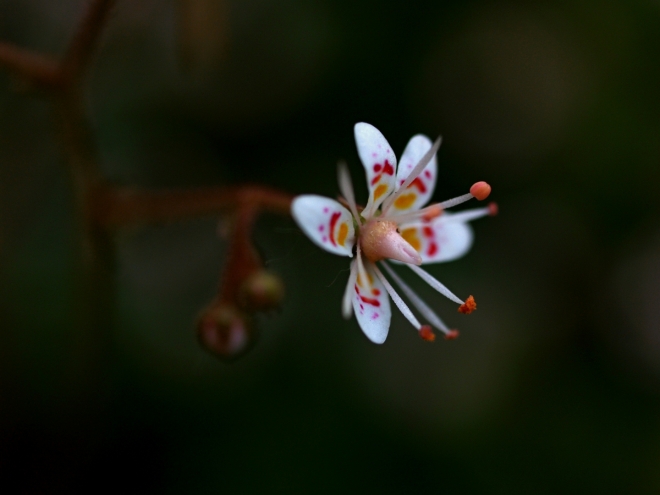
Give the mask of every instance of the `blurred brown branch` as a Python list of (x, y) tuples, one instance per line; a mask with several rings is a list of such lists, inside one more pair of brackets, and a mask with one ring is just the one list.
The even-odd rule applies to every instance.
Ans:
[[(79, 254), (81, 279), (77, 306), (83, 337), (88, 343), (81, 343), (82, 351), (96, 370), (108, 369), (98, 357), (103, 353), (100, 349), (109, 347), (115, 296), (114, 283), (115, 250), (112, 235), (119, 228), (133, 224), (168, 221), (214, 213), (230, 215), (233, 219), (230, 252), (217, 299), (241, 319), (248, 320), (252, 312), (269, 308), (278, 303), (282, 293), (272, 275), (257, 280), (247, 288), (250, 301), (267, 301), (260, 305), (240, 303), (239, 291), (247, 279), (263, 272), (262, 262), (252, 244), (251, 233), (254, 222), (261, 210), (288, 216), (292, 196), (274, 189), (257, 185), (210, 187), (182, 190), (142, 191), (128, 187), (118, 188), (101, 176), (96, 144), (82, 90), (83, 79), (116, 0), (91, 0), (62, 57), (58, 60), (20, 48), (5, 42), (0, 42), (0, 64), (26, 83), (28, 88), (43, 90), (52, 100), (60, 139), (71, 180), (80, 235)], [(236, 352), (217, 352), (218, 346), (206, 346), (218, 354), (228, 356)], [(230, 343), (231, 338), (219, 334), (219, 329), (213, 337)], [(267, 291), (274, 287), (275, 297)]]

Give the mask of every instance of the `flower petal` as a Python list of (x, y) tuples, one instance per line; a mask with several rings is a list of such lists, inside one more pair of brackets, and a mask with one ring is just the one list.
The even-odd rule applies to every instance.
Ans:
[[(423, 170), (394, 202), (391, 207), (391, 211), (395, 214), (419, 209), (429, 201), (434, 191), (437, 175), (437, 160), (435, 155)], [(425, 154), (433, 145), (430, 139), (422, 134), (413, 136), (408, 143), (401, 157), (396, 178), (396, 190), (402, 184)]]
[(335, 254), (352, 257), (352, 251), (355, 241), (355, 234), (352, 214), (348, 210), (335, 200), (321, 196), (313, 195), (303, 195), (295, 198), (292, 204), (291, 211), (293, 217), (303, 231), (312, 241), (325, 250)]
[(391, 314), (390, 303), (388, 293), (376, 274), (373, 265), (369, 262), (365, 262), (363, 270), (359, 270), (354, 286), (352, 302), (354, 311), (359, 325), (364, 333), (372, 342), (380, 344), (386, 340), (390, 326)]
[(464, 221), (451, 221), (452, 214), (445, 212), (442, 216), (431, 222), (416, 222), (412, 224), (404, 224), (400, 226), (401, 235), (418, 251), (422, 259), (422, 264), (442, 262), (453, 260), (463, 256), (470, 249), (473, 239), (473, 233), (471, 227)]
[(370, 217), (386, 197), (394, 191), (395, 185), (396, 158), (388, 142), (379, 130), (367, 123), (357, 123), (354, 129), (354, 133), (359, 156), (365, 169), (370, 194), (368, 202), (362, 215), (366, 218)]

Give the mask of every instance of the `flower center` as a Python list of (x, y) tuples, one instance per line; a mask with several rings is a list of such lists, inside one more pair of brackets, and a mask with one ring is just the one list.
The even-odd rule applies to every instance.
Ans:
[(398, 224), (390, 220), (381, 220), (377, 218), (372, 218), (365, 223), (360, 229), (358, 242), (365, 257), (372, 262), (376, 262), (385, 259), (392, 259), (417, 265), (420, 265), (422, 261), (418, 253), (400, 234), (398, 230)]

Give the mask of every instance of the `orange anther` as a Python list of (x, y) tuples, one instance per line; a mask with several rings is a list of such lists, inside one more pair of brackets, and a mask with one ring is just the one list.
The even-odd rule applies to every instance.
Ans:
[(470, 189), (470, 194), (480, 201), (486, 199), (490, 195), (491, 191), (491, 187), (487, 182), (481, 181), (472, 185)]
[(458, 308), (458, 312), (459, 312), (463, 314), (469, 314), (475, 310), (476, 310), (477, 306), (475, 301), (472, 295), (470, 295), (464, 304), (463, 304)]
[(428, 222), (438, 217), (442, 214), (443, 210), (441, 206), (437, 205), (432, 205), (426, 208), (422, 217), (422, 221)]
[(493, 202), (491, 202), (488, 206), (489, 215), (492, 216), (494, 216), (498, 214), (498, 207), (497, 203)]
[(449, 330), (445, 335), (445, 340), (453, 340), (459, 337), (459, 331), (457, 330)]
[(419, 331), (419, 334), (422, 339), (429, 342), (433, 342), (434, 341), (436, 337), (431, 328), (429, 325), (423, 325)]

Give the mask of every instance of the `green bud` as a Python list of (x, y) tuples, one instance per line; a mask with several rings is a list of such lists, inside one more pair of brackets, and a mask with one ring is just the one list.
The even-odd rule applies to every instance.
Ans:
[(276, 275), (265, 270), (261, 270), (256, 272), (246, 279), (241, 285), (238, 295), (238, 300), (241, 307), (250, 312), (263, 311), (268, 311), (279, 307), (284, 297), (284, 286), (280, 278)]

